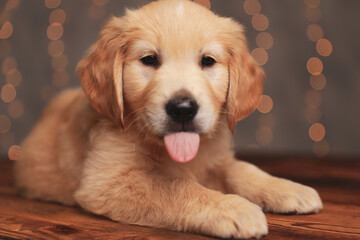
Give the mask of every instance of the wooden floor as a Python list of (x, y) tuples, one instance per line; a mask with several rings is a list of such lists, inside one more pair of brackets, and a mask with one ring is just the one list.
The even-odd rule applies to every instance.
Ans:
[[(263, 169), (275, 175), (288, 178), (314, 187), (318, 190), (324, 202), (324, 209), (320, 214), (312, 215), (281, 215), (267, 214), (269, 226), (269, 234), (262, 239), (274, 239), (278, 240), (285, 239), (322, 239), (351, 240), (360, 239), (360, 159), (347, 160), (343, 159), (319, 159), (282, 157), (270, 158), (261, 158), (247, 157), (246, 160), (255, 163)], [(0, 239), (120, 239), (135, 240), (146, 239), (151, 240), (164, 239), (214, 239), (205, 236), (182, 233), (160, 229), (155, 229), (117, 223), (102, 217), (92, 215), (79, 208), (62, 206), (58, 204), (26, 200), (17, 195), (13, 186), (13, 178), (12, 174), (13, 162), (7, 161), (0, 161)]]

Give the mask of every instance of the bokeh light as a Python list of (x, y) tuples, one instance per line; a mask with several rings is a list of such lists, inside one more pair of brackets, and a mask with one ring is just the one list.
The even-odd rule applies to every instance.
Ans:
[(258, 31), (262, 31), (266, 30), (269, 26), (269, 21), (267, 17), (263, 14), (256, 14), (252, 16), (252, 26)]
[(7, 72), (6, 77), (6, 82), (16, 87), (17, 86), (21, 83), (22, 79), (22, 74), (16, 69), (15, 68), (11, 69), (11, 70)]
[(322, 73), (323, 69), (323, 64), (321, 60), (319, 58), (315, 57), (312, 57), (308, 60), (307, 65), (307, 69), (310, 74), (315, 75), (320, 75)]
[(260, 48), (266, 49), (270, 49), (273, 45), (273, 38), (271, 34), (267, 32), (261, 32), (257, 34), (256, 40), (257, 46)]
[(8, 158), (11, 160), (18, 160), (22, 151), (22, 148), (18, 145), (12, 145), (8, 150)]
[(254, 15), (260, 13), (261, 9), (261, 5), (259, 1), (257, 0), (245, 0), (243, 6), (245, 12), (249, 15)]
[(273, 139), (273, 132), (271, 128), (267, 126), (261, 126), (256, 130), (255, 137), (258, 144), (263, 145), (267, 145), (271, 143)]
[(320, 4), (320, 0), (305, 0), (305, 4), (309, 7), (313, 8), (317, 8)]
[(19, 4), (19, 0), (8, 0), (6, 4), (5, 9), (6, 11), (10, 11), (18, 7)]
[(66, 18), (66, 14), (64, 10), (62, 9), (56, 9), (52, 11), (49, 16), (49, 22), (52, 23), (56, 23), (63, 24), (65, 22)]
[(322, 13), (320, 9), (319, 8), (315, 8), (307, 7), (305, 11), (305, 15), (308, 21), (313, 22), (318, 22), (320, 21), (322, 17)]
[(306, 95), (305, 100), (308, 106), (313, 107), (319, 107), (321, 105), (322, 101), (322, 96), (320, 92), (313, 90), (309, 90)]
[(5, 22), (2, 26), (0, 30), (0, 39), (6, 39), (10, 37), (12, 35), (13, 31), (13, 27), (11, 23), (12, 22), (6, 21)]
[(56, 40), (60, 38), (62, 38), (61, 37), (63, 33), (63, 28), (61, 24), (56, 22), (55, 23), (51, 23), (47, 29), (47, 37), (52, 40)]
[(273, 128), (275, 125), (275, 119), (274, 114), (273, 116), (270, 112), (269, 114), (264, 114), (259, 116), (257, 122), (258, 120), (258, 125), (261, 126), (267, 126), (271, 128)]
[(324, 141), (316, 142), (313, 145), (313, 151), (315, 155), (315, 156), (320, 157), (324, 157), (329, 153), (330, 149), (330, 147), (327, 141), (323, 140)]
[(324, 37), (324, 32), (321, 26), (317, 24), (310, 24), (307, 29), (307, 36), (311, 41), (315, 42)]
[(323, 124), (319, 123), (314, 123), (309, 129), (309, 136), (314, 142), (318, 142), (322, 141), (325, 136), (325, 128)]
[(8, 112), (9, 116), (13, 118), (13, 119), (17, 119), (21, 117), (22, 116), (24, 112), (24, 108), (23, 103), (18, 100), (16, 100), (12, 102), (8, 105)]
[(273, 101), (271, 97), (267, 95), (262, 95), (258, 106), (257, 105), (257, 110), (262, 113), (268, 113), (272, 110), (273, 106)]
[(4, 134), (6, 133), (10, 130), (11, 126), (11, 122), (9, 118), (5, 115), (1, 114), (0, 117), (0, 134)]
[(3, 74), (7, 75), (6, 74), (12, 69), (17, 68), (17, 63), (14, 57), (10, 56), (9, 56), (4, 59), (2, 65), (2, 69), (1, 67)]
[(51, 9), (56, 8), (61, 4), (61, 0), (45, 0), (45, 2), (44, 2), (46, 7)]
[(6, 84), (2, 87), (1, 92), (1, 99), (6, 103), (12, 102), (15, 99), (16, 95), (16, 90), (13, 85), (9, 84)]
[(49, 55), (54, 57), (62, 55), (64, 52), (65, 47), (64, 43), (60, 38), (59, 40), (51, 41), (50, 42), (48, 46), (48, 51)]
[(51, 65), (53, 69), (54, 70), (58, 71), (63, 70), (66, 68), (68, 61), (66, 55), (63, 54), (52, 58), (51, 63)]
[(313, 89), (318, 90), (323, 90), (326, 86), (326, 77), (322, 74), (318, 75), (312, 75), (310, 78), (310, 84)]
[(251, 54), (254, 58), (259, 66), (261, 66), (267, 63), (268, 59), (268, 54), (265, 49), (261, 48), (256, 48), (252, 50)]
[(332, 45), (330, 41), (326, 39), (319, 39), (316, 44), (316, 49), (319, 55), (324, 56), (330, 56), (333, 50), (333, 49)]

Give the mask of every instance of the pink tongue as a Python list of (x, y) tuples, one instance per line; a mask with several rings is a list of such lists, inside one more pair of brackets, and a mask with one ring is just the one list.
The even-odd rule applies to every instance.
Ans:
[(195, 158), (199, 148), (200, 139), (199, 134), (190, 132), (177, 132), (179, 133), (174, 133), (166, 135), (164, 138), (164, 142), (167, 150), (170, 156), (174, 161), (184, 163), (190, 161)]

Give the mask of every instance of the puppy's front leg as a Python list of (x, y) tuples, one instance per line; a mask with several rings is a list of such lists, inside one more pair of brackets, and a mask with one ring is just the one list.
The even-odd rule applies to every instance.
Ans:
[(97, 171), (84, 176), (80, 186), (75, 195), (76, 201), (83, 207), (91, 212), (109, 217), (114, 220), (124, 223), (166, 228), (174, 230), (199, 233), (226, 238), (232, 237), (241, 238), (260, 237), (267, 234), (267, 225), (265, 216), (259, 207), (238, 195), (225, 195), (219, 192), (208, 189), (191, 180), (167, 177), (159, 174), (146, 172), (142, 170), (129, 169), (122, 171), (113, 171), (105, 173)]
[(277, 213), (296, 213), (300, 214), (315, 213), (319, 212), (322, 208), (322, 202), (317, 192), (313, 188), (284, 179), (274, 177), (264, 172), (252, 164), (246, 162), (233, 160), (226, 170), (226, 180), (227, 186), (230, 192), (240, 195), (260, 206), (266, 211)]

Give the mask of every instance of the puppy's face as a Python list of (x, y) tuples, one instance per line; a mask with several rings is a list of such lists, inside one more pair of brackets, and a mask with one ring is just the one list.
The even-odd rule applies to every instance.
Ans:
[(208, 10), (189, 1), (168, 1), (164, 0), (152, 3), (134, 11), (128, 11), (125, 17), (112, 19), (104, 29), (98, 41), (91, 50), (89, 55), (80, 62), (79, 71), (84, 90), (95, 108), (124, 127), (136, 126), (143, 133), (159, 138), (170, 133), (184, 131), (196, 132), (202, 135), (210, 135), (214, 130), (222, 115), (227, 117), (229, 127), (233, 131), (236, 121), (244, 117), (254, 109), (261, 94), (261, 84), (262, 72), (248, 53), (241, 26), (229, 19), (218, 17)]

